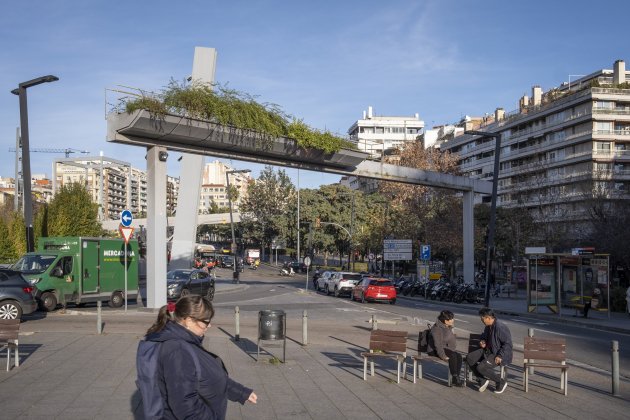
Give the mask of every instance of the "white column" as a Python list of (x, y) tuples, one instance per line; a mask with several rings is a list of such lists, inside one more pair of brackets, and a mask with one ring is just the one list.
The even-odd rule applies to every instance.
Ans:
[[(198, 208), (204, 160), (204, 156), (192, 154), (183, 154), (181, 161), (180, 179), (176, 215), (175, 213), (174, 231), (169, 269), (190, 268), (191, 266), (196, 239), (198, 216)], [(215, 48), (195, 47), (192, 76), (193, 82), (211, 84), (214, 80), (216, 61), (216, 52)]]
[(167, 150), (162, 147), (153, 146), (147, 149), (148, 206), (147, 223), (147, 279), (146, 308), (159, 308), (166, 304), (166, 278), (167, 266), (166, 257), (167, 253), (166, 242), (166, 230), (167, 226), (166, 213), (166, 183), (167, 173), (166, 162), (159, 161), (159, 153)]

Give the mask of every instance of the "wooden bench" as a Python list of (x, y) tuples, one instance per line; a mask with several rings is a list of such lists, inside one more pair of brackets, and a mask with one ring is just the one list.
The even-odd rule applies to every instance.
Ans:
[[(469, 335), (468, 348), (468, 352), (467, 354), (472, 352), (481, 348), (480, 343), (482, 334), (476, 334), (472, 333)], [(472, 370), (470, 370), (467, 361), (466, 354), (463, 359), (464, 371), (464, 386), (468, 381), (472, 382), (474, 379)], [(500, 371), (500, 375), (502, 379), (507, 380), (507, 376), (508, 374), (507, 370), (507, 366), (501, 364)]]
[(524, 342), (524, 350), (523, 381), (524, 391), (528, 393), (528, 368), (533, 367), (559, 369), (561, 370), (560, 385), (560, 389), (564, 391), (564, 395), (567, 396), (568, 372), (569, 367), (566, 363), (566, 343), (565, 339), (546, 339), (534, 337), (525, 337)]
[(15, 367), (19, 367), (19, 359), (18, 338), (20, 322), (20, 318), (16, 319), (0, 319), (0, 350), (3, 350), (6, 346), (7, 352), (7, 366), (6, 370), (9, 371), (11, 355), (11, 350), (15, 350)]
[(370, 360), (371, 376), (374, 376), (374, 359), (392, 359), (397, 361), (397, 383), (400, 383), (401, 363), (403, 366), (402, 372), (406, 372), (407, 331), (381, 330), (373, 330), (370, 335), (369, 352), (362, 352), (361, 355), (363, 357), (364, 365), (363, 379), (367, 381), (367, 364)]

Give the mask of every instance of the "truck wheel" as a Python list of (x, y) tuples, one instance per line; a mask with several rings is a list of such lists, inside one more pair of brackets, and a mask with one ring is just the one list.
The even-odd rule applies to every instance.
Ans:
[(0, 304), (0, 319), (20, 319), (22, 315), (22, 310), (20, 306), (14, 301), (5, 301)]
[(113, 292), (109, 301), (109, 306), (113, 308), (117, 308), (121, 307), (124, 303), (124, 298), (122, 293), (120, 292)]
[(54, 293), (48, 292), (46, 292), (42, 294), (40, 302), (40, 306), (43, 311), (49, 312), (54, 310), (57, 306), (57, 299)]
[(334, 295), (335, 297), (339, 297), (340, 296), (339, 291), (337, 287), (335, 287), (334, 291)]
[(329, 290), (328, 285), (325, 285), (325, 292), (328, 297), (330, 295), (330, 291)]
[(211, 289), (209, 289), (207, 293), (207, 300), (208, 298), (211, 302), (213, 300), (215, 292), (215, 289), (213, 288)]

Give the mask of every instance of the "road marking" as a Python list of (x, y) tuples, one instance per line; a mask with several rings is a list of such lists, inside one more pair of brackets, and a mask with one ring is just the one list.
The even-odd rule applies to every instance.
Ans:
[(516, 319), (512, 318), (511, 321), (521, 323), (526, 323), (538, 325), (549, 325), (549, 323), (547, 322), (543, 322), (537, 321), (539, 322), (523, 319)]

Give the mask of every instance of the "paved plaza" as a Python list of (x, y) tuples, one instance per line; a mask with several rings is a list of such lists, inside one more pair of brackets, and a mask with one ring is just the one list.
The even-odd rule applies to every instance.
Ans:
[[(363, 382), (363, 362), (359, 355), (368, 345), (370, 323), (363, 313), (319, 315), (309, 318), (307, 345), (302, 345), (302, 310), (290, 305), (287, 311), (287, 363), (277, 363), (283, 349), (266, 345), (282, 342), (264, 342), (261, 357), (257, 362), (257, 311), (241, 310), (239, 341), (234, 340), (235, 327), (233, 311), (221, 306), (204, 342), (205, 346), (222, 357), (232, 378), (254, 389), (259, 397), (258, 405), (229, 403), (228, 419), (471, 419), (623, 419), (630, 413), (630, 384), (625, 377), (621, 382), (621, 396), (612, 396), (610, 373), (583, 365), (570, 365), (567, 397), (559, 390), (559, 373), (555, 370), (539, 372), (531, 378), (529, 392), (525, 393), (522, 387), (522, 349), (515, 348), (507, 392), (498, 396), (489, 391), (480, 394), (475, 388), (448, 388), (445, 381), (447, 368), (444, 364), (429, 360), (424, 363), (424, 378), (413, 384), (410, 365), (408, 378), (397, 385), (394, 362), (377, 365), (376, 375)], [(6, 372), (0, 369), (0, 419), (88, 419), (95, 418), (120, 419), (141, 418), (136, 387), (135, 357), (137, 344), (156, 315), (133, 307), (126, 312), (119, 310), (103, 312), (104, 331), (100, 336), (96, 332), (96, 314), (69, 310), (64, 314), (56, 312), (29, 318), (21, 326), (20, 342), (21, 366)], [(630, 317), (615, 313), (609, 320), (606, 314), (596, 313), (589, 319), (576, 318), (567, 314), (562, 321), (613, 331), (630, 333)], [(517, 315), (525, 313), (525, 301), (518, 298), (492, 300), (496, 311)], [(384, 311), (377, 316), (389, 328), (416, 331), (421, 327), (409, 325), (406, 320), (392, 319)], [(217, 294), (246, 286), (219, 284)], [(312, 298), (313, 292), (296, 291), (293, 296), (296, 300)], [(460, 336), (457, 347), (464, 352), (468, 341)], [(410, 353), (415, 355), (415, 342), (409, 340)], [(534, 316), (547, 317), (551, 315), (542, 313)]]

